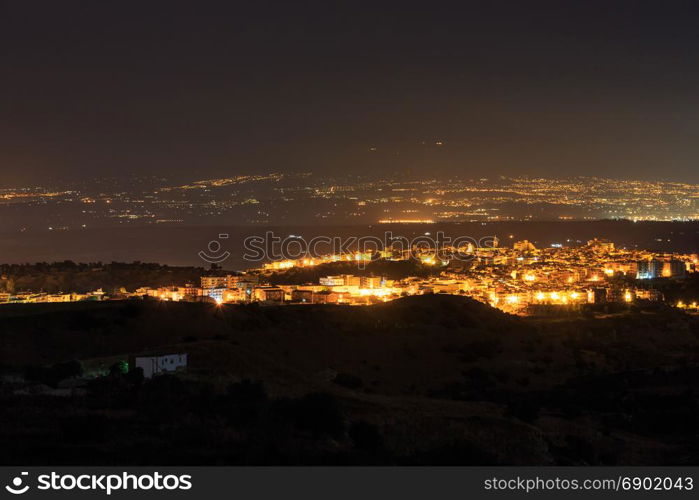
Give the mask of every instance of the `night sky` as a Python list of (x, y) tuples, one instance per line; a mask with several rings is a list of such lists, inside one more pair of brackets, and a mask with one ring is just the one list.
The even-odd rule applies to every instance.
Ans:
[(524, 174), (542, 176), (597, 175), (627, 178), (699, 181), (699, 2), (588, 1), (327, 2), (94, 1), (0, 1), (0, 186), (136, 173), (190, 179), (274, 171), (385, 173), (403, 171), (415, 175), (471, 176)]

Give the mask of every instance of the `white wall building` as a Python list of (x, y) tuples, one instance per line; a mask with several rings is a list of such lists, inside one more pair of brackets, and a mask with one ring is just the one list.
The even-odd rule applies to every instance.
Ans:
[(187, 364), (187, 355), (185, 352), (180, 354), (171, 354), (159, 356), (151, 356), (135, 357), (135, 367), (142, 368), (145, 378), (152, 378), (154, 375), (167, 372), (173, 372), (182, 368), (186, 368)]

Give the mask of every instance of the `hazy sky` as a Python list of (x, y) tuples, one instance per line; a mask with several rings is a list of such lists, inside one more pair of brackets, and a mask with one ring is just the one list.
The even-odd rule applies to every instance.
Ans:
[(404, 169), (436, 175), (601, 175), (699, 182), (699, 1), (510, 1), (410, 2), (188, 1), (0, 0), (0, 185), (99, 175), (164, 174), (179, 178), (200, 178), (240, 173), (295, 170), (376, 172)]

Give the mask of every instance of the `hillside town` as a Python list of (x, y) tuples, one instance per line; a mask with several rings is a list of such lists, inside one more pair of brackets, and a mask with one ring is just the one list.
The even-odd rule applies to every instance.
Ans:
[[(634, 303), (638, 301), (665, 301), (663, 294), (652, 284), (659, 280), (681, 280), (699, 269), (697, 255), (657, 253), (643, 250), (618, 248), (609, 240), (594, 239), (576, 246), (557, 244), (538, 249), (530, 240), (514, 241), (511, 247), (500, 246), (497, 239), (486, 247), (469, 246), (456, 249), (460, 258), (450, 260), (446, 251), (387, 250), (276, 261), (244, 272), (230, 273), (219, 270), (200, 277), (200, 283), (177, 284), (157, 288), (142, 287), (129, 291), (123, 289), (109, 295), (102, 290), (81, 294), (68, 292), (56, 294), (33, 292), (0, 294), (0, 304), (73, 302), (87, 300), (121, 300), (130, 298), (153, 299), (165, 301), (209, 301), (217, 304), (242, 303), (258, 303), (262, 305), (299, 304), (329, 304), (366, 305), (393, 300), (405, 296), (438, 293), (467, 296), (510, 313), (525, 315), (555, 310), (579, 308), (585, 304), (616, 303)], [(415, 259), (419, 267), (429, 271), (421, 276), (407, 276), (396, 279), (363, 273), (320, 276), (316, 282), (299, 283), (285, 280), (285, 273), (297, 269), (312, 269), (322, 265), (357, 264), (358, 270), (377, 262), (400, 262)], [(672, 306), (697, 311), (697, 303), (677, 301)]]

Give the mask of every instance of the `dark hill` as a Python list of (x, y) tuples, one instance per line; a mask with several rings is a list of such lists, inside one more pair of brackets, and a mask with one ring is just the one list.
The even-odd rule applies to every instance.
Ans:
[[(511, 316), (465, 297), (426, 294), (368, 307), (304, 305), (274, 307), (140, 301), (0, 306), (0, 363), (10, 375), (0, 387), (0, 444), (9, 462), (12, 453), (47, 464), (73, 460), (54, 424), (65, 419), (74, 431), (100, 418), (101, 440), (84, 444), (99, 464), (118, 458), (128, 464), (128, 445), (144, 450), (162, 450), (155, 456), (141, 455), (144, 465), (168, 458), (173, 463), (328, 463), (328, 452), (337, 460), (354, 463), (549, 464), (595, 463), (641, 464), (692, 463), (699, 461), (699, 446), (685, 435), (699, 416), (696, 387), (699, 358), (699, 321), (677, 310), (632, 311), (603, 318), (528, 319)], [(88, 399), (14, 395), (17, 389), (27, 390), (17, 378), (29, 373), (57, 376), (75, 365), (65, 363), (77, 359), (87, 371), (144, 351), (187, 352), (189, 368), (178, 383), (158, 381), (139, 388), (115, 375), (92, 388)], [(298, 409), (318, 426), (332, 428), (333, 442), (320, 441), (303, 430), (288, 436), (287, 444), (265, 443), (275, 452), (258, 449), (260, 435), (277, 435), (268, 425), (285, 415), (292, 419)], [(167, 394), (178, 394), (177, 410), (168, 428), (185, 432), (189, 443), (202, 443), (179, 455), (172, 435), (152, 435), (147, 429), (159, 428), (159, 408), (139, 409), (137, 398), (168, 406)], [(263, 399), (257, 386), (242, 385), (233, 392), (245, 400), (230, 408), (216, 398), (246, 378), (262, 385), (271, 400)], [(352, 438), (373, 450), (370, 455), (356, 454)], [(124, 413), (109, 413), (114, 406), (136, 413), (132, 421)], [(243, 431), (237, 426), (252, 419), (257, 427)], [(46, 455), (45, 436), (51, 436), (53, 454)], [(253, 455), (229, 455), (233, 450), (248, 450)], [(15, 435), (25, 436), (19, 449)], [(58, 364), (49, 371), (37, 367)]]
[(439, 267), (424, 265), (419, 261), (412, 259), (404, 261), (393, 261), (379, 260), (365, 263), (362, 267), (358, 267), (356, 262), (342, 262), (326, 263), (311, 267), (294, 267), (287, 270), (270, 273), (268, 277), (269, 281), (274, 284), (294, 284), (317, 283), (320, 278), (325, 276), (347, 274), (358, 276), (381, 276), (395, 280), (410, 277), (424, 277), (437, 275), (442, 271)]
[(367, 314), (383, 315), (388, 319), (394, 320), (398, 324), (423, 324), (448, 326), (463, 326), (485, 328), (514, 328), (521, 327), (523, 323), (517, 316), (513, 316), (468, 297), (444, 294), (430, 294), (421, 296), (409, 296), (388, 303), (376, 305)]

